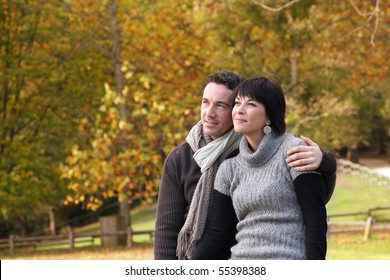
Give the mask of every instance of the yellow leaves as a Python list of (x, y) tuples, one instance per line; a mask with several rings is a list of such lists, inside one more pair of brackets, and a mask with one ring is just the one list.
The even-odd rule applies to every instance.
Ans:
[(175, 133), (174, 135), (174, 139), (177, 140), (181, 140), (183, 137), (183, 133)]
[(125, 77), (125, 79), (131, 79), (133, 77), (134, 73), (130, 71), (128, 72), (126, 72)]
[(187, 59), (186, 59), (184, 63), (184, 65), (188, 67), (192, 65), (192, 61)]
[(74, 198), (72, 196), (68, 195), (67, 195), (64, 201), (64, 204), (67, 205), (72, 204), (74, 202)]
[(112, 189), (108, 189), (104, 194), (105, 198), (110, 198), (115, 196), (116, 195), (114, 191)]
[(124, 120), (120, 120), (119, 123), (119, 128), (122, 130), (127, 128), (128, 126), (127, 127), (127, 122)]
[(134, 101), (138, 103), (140, 103), (144, 102), (144, 99), (145, 95), (143, 91), (135, 91), (133, 95)]
[(122, 192), (123, 188), (128, 184), (129, 184), (130, 180), (129, 177), (125, 176), (127, 177), (124, 177), (118, 186), (117, 189), (119, 193)]
[(148, 110), (146, 108), (142, 108), (141, 111), (141, 112), (143, 115), (147, 115), (148, 114)]
[(146, 167), (145, 169), (144, 167), (144, 174), (148, 176), (151, 174), (151, 170), (150, 167)]
[(108, 107), (104, 104), (100, 106), (99, 109), (101, 112), (106, 112), (107, 108)]
[(87, 202), (87, 206), (86, 204), (87, 209), (89, 209), (93, 211), (95, 211), (100, 207), (103, 205), (103, 201), (97, 197), (93, 196), (90, 196)]
[(153, 109), (157, 109), (157, 111), (161, 112), (166, 110), (166, 106), (163, 104), (157, 102), (153, 102)]
[(151, 79), (147, 76), (144, 75), (140, 77), (140, 81), (144, 87), (145, 89), (149, 90), (151, 87), (150, 80)]

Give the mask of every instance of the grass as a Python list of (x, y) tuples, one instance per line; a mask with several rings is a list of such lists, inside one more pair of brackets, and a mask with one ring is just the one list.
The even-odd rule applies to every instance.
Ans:
[[(332, 198), (327, 205), (327, 209), (328, 215), (344, 213), (361, 212), (367, 212), (369, 208), (382, 207), (390, 207), (390, 189), (385, 187), (376, 185), (366, 180), (363, 180), (358, 177), (346, 174), (339, 174), (337, 180), (337, 185)], [(377, 211), (378, 218), (386, 219), (390, 219), (390, 211)], [(348, 216), (350, 217), (337, 218), (337, 220), (362, 220), (363, 216)]]
[[(390, 189), (380, 186), (356, 176), (345, 174), (338, 174), (336, 188), (332, 198), (327, 205), (327, 209), (328, 215), (337, 214), (359, 212), (367, 212), (369, 208), (384, 207), (390, 207)], [(332, 260), (390, 260), (390, 233), (380, 232), (373, 232), (369, 241), (363, 241), (363, 232), (345, 233), (330, 234), (328, 241), (328, 246), (327, 259)], [(352, 216), (332, 218), (331, 221), (364, 221), (367, 217), (367, 215)], [(376, 220), (390, 220), (390, 210), (385, 211), (378, 211), (374, 212)]]
[[(0, 259), (71, 259), (76, 260), (80, 259), (99, 260), (142, 260), (153, 259), (153, 246), (150, 241), (149, 236), (145, 235), (140, 235), (133, 238), (136, 243), (132, 248), (111, 248), (93, 247), (77, 248), (72, 251), (51, 247), (51, 251), (39, 251), (19, 253), (12, 256), (0, 253)], [(370, 208), (381, 206), (381, 207), (390, 206), (390, 190), (382, 187), (373, 185), (351, 176), (342, 174), (338, 176), (335, 192), (327, 207), (328, 214), (335, 214), (366, 211)], [(390, 233), (386, 233), (374, 232), (371, 238), (367, 241), (363, 241), (363, 232), (356, 233), (346, 233), (330, 234), (328, 241), (328, 247), (327, 260), (390, 260)], [(141, 230), (150, 230), (154, 228), (156, 205), (152, 205), (146, 207), (138, 208), (132, 211), (132, 223), (134, 231)], [(80, 228), (76, 231), (93, 233), (99, 231), (99, 224), (93, 224), (86, 227)], [(366, 218), (360, 215), (355, 217), (337, 218), (339, 220), (349, 220), (353, 219), (362, 221)], [(378, 216), (384, 219), (390, 219), (390, 211), (385, 211)]]
[(362, 234), (360, 233), (344, 233), (342, 234), (337, 234), (331, 235), (328, 241), (328, 246), (327, 259), (330, 260), (390, 260), (390, 233), (376, 233), (367, 241), (363, 241)]

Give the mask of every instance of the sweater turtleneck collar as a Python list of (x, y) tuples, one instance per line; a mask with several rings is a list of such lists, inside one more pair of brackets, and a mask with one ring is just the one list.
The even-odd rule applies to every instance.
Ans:
[(276, 152), (281, 144), (286, 134), (282, 134), (281, 136), (277, 136), (273, 133), (265, 135), (262, 140), (258, 148), (255, 152), (252, 152), (246, 139), (246, 137), (242, 137), (240, 142), (239, 151), (240, 149), (239, 155), (236, 159), (244, 165), (250, 167), (255, 167), (263, 165), (269, 161)]

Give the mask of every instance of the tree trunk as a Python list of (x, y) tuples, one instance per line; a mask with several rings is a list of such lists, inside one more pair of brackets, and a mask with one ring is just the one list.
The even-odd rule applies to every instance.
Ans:
[[(112, 38), (112, 52), (114, 63), (114, 68), (116, 87), (116, 92), (118, 96), (120, 96), (122, 102), (118, 103), (118, 108), (120, 115), (121, 122), (127, 123), (125, 96), (123, 95), (124, 83), (125, 79), (123, 74), (121, 70), (122, 63), (121, 58), (121, 49), (120, 34), (117, 23), (117, 0), (109, 0), (109, 13), (110, 27)], [(123, 187), (119, 195), (120, 211), (124, 218), (125, 228), (130, 227), (129, 207), (128, 198), (128, 183), (123, 186)], [(122, 146), (123, 150), (127, 150), (127, 133), (126, 129), (122, 129)], [(125, 170), (123, 176), (128, 176), (127, 170)]]
[(379, 154), (382, 155), (386, 155), (387, 153), (387, 149), (386, 140), (387, 136), (386, 129), (387, 129), (386, 126), (383, 125), (378, 128), (378, 132), (379, 148)]
[(50, 207), (49, 210), (49, 214), (50, 228), (50, 232), (52, 236), (56, 235), (56, 222), (55, 218), (54, 207)]
[(352, 145), (352, 146), (348, 148), (347, 155), (347, 159), (352, 162), (355, 163), (359, 163), (358, 152), (357, 145)]
[(297, 63), (298, 52), (297, 48), (293, 47), (292, 48), (290, 52), (290, 82), (285, 91), (287, 93), (292, 93), (294, 88), (297, 84), (298, 70), (298, 61)]

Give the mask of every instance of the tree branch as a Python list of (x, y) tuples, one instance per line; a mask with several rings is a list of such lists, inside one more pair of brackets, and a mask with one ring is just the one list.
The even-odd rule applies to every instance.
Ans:
[(373, 31), (371, 35), (371, 38), (370, 42), (373, 48), (374, 46), (375, 48), (375, 37), (378, 29), (379, 23), (379, 11), (380, 13), (379, 4), (380, 0), (377, 0), (376, 3), (375, 9), (373, 13), (374, 16), (375, 14), (375, 22)]
[(293, 0), (281, 6), (275, 8), (271, 7), (268, 6), (262, 3), (255, 0), (252, 0), (252, 3), (261, 7), (266, 10), (273, 12), (279, 12), (283, 10), (296, 3), (297, 2), (301, 1), (299, 0)]
[(354, 2), (354, 0), (349, 0), (350, 3), (354, 10), (361, 16), (367, 18), (367, 23), (368, 23), (375, 17), (374, 27), (372, 32), (371, 34), (370, 43), (372, 47), (375, 47), (375, 38), (378, 28), (379, 24), (380, 0), (376, 0), (375, 3), (375, 7), (373, 11), (371, 13), (365, 12), (360, 11), (359, 9)]
[(369, 15), (371, 13), (365, 13), (361, 12), (354, 2), (354, 0), (349, 0), (350, 3), (354, 9), (360, 16), (365, 17)]

